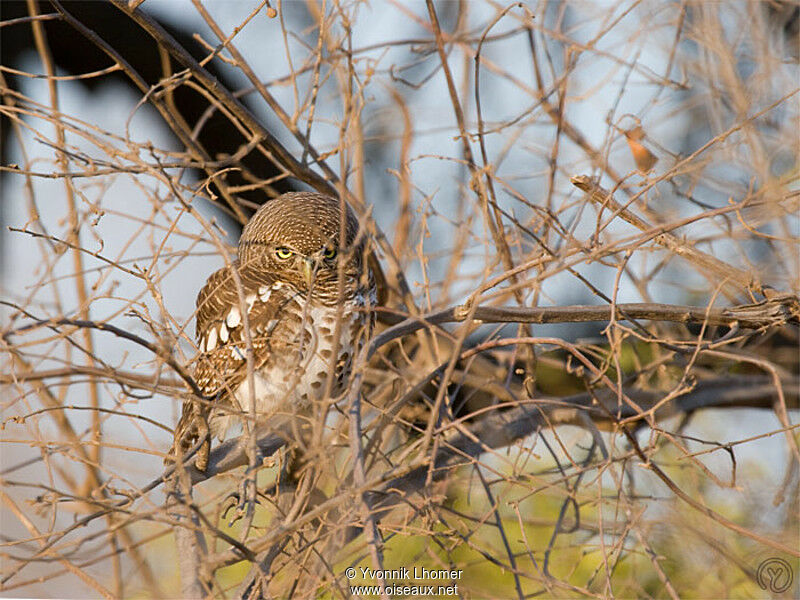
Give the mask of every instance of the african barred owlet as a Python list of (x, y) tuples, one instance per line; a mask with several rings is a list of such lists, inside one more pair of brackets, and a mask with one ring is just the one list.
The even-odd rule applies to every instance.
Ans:
[[(329, 372), (332, 376), (329, 398), (343, 393), (354, 358), (362, 346), (374, 320), (371, 310), (376, 301), (375, 283), (365, 259), (365, 239), (351, 210), (334, 198), (316, 193), (287, 193), (263, 205), (248, 222), (239, 241), (238, 260), (212, 274), (198, 295), (196, 336), (200, 352), (194, 373), (196, 383), (210, 402), (185, 401), (177, 428), (172, 452), (181, 456), (209, 433), (222, 439), (230, 425), (249, 417), (251, 397), (255, 402), (255, 412), (260, 421), (280, 413), (291, 414), (306, 412), (324, 395)], [(254, 384), (252, 391), (248, 379), (246, 326), (249, 330), (253, 352)], [(207, 441), (198, 449), (195, 465), (201, 472), (207, 468), (210, 445)], [(333, 339), (338, 326), (339, 344)]]

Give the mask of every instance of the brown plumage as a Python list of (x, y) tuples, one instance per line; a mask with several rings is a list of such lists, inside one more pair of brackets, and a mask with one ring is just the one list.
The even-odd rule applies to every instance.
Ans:
[[(346, 205), (343, 219), (340, 201), (317, 193), (287, 193), (263, 205), (245, 227), (239, 243), (239, 259), (212, 274), (198, 295), (196, 336), (200, 352), (193, 375), (209, 402), (185, 401), (171, 453), (181, 455), (209, 433), (222, 439), (230, 425), (239, 423), (250, 414), (251, 400), (255, 400), (255, 412), (260, 421), (278, 413), (296, 414), (307, 409), (323, 395), (328, 372), (334, 372), (332, 398), (342, 392), (354, 358), (372, 326), (376, 292), (372, 274), (365, 261), (365, 239), (351, 210)], [(249, 387), (245, 326), (245, 313), (253, 350), (254, 387)], [(210, 443), (204, 443), (198, 451), (195, 466), (204, 471), (207, 465)], [(337, 321), (340, 333), (337, 355), (333, 357)]]

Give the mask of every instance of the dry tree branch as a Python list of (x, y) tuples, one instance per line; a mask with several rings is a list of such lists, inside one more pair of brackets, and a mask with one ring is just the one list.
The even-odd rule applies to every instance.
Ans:
[[(594, 422), (610, 424), (640, 414), (630, 407), (618, 408), (612, 394), (592, 392), (565, 398), (536, 399), (506, 410), (496, 410), (478, 419), (439, 448), (435, 456), (422, 458), (415, 463), (399, 466), (345, 494), (332, 498), (291, 523), (287, 523), (250, 543), (250, 548), (259, 551), (320, 515), (351, 500), (353, 495), (366, 492), (371, 495), (371, 505), (379, 518), (409, 494), (423, 489), (432, 469), (435, 480), (445, 479), (453, 469), (473, 464), (485, 453), (511, 445), (515, 441), (535, 433), (544, 427), (567, 424), (585, 426), (581, 414), (588, 414)], [(739, 377), (700, 382), (663, 412), (670, 416), (715, 407), (770, 408), (778, 391), (768, 377)], [(247, 463), (243, 444), (234, 440), (218, 445), (211, 453), (206, 473), (190, 469), (194, 481), (199, 482)], [(271, 427), (257, 431), (257, 442), (264, 453), (273, 452), (284, 443), (284, 438)], [(644, 408), (659, 402), (660, 394), (632, 388), (624, 392)], [(791, 409), (800, 408), (800, 380), (781, 381), (783, 393), (791, 399)], [(215, 555), (215, 565), (231, 564), (241, 559), (236, 549)], [(793, 555), (800, 553), (783, 545), (759, 537), (760, 541)], [(352, 530), (348, 536), (358, 535), (360, 530)]]
[[(346, 567), (389, 569), (412, 566), (465, 572), (451, 581), (463, 596), (684, 596), (702, 578), (710, 595), (757, 588), (757, 555), (795, 557), (800, 391), (796, 347), (800, 318), (796, 175), (797, 65), (777, 5), (711, 5), (691, 0), (653, 10), (651, 3), (550, 3), (537, 8), (497, 2), (393, 4), (367, 10), (357, 3), (228, 6), (187, 0), (179, 27), (139, 0), (92, 5), (52, 0), (52, 15), (31, 0), (17, 13), (3, 5), (3, 48), (22, 31), (39, 54), (41, 69), (6, 51), (0, 65), (1, 113), (13, 138), (0, 173), (10, 192), (4, 232), (11, 242), (0, 310), (9, 316), (2, 330), (3, 439), (2, 500), (11, 527), (0, 542), (3, 590), (46, 596), (66, 579), (86, 593), (104, 596), (350, 597), (359, 583), (380, 583), (375, 595), (391, 596), (392, 573), (348, 580)], [(212, 267), (235, 260), (228, 245), (255, 206), (292, 185), (310, 186), (352, 203), (370, 240), (370, 262), (382, 284), (378, 326), (344, 395), (320, 403), (307, 440), (293, 421), (243, 413), (245, 433), (214, 444), (204, 473), (194, 467), (201, 439), (177, 463), (161, 466), (179, 402), (212, 405), (192, 376), (194, 294)], [(239, 530), (225, 527), (221, 499), (243, 476), (257, 471), (261, 507)], [(106, 81), (124, 82), (136, 97), (115, 96), (114, 111), (96, 108)], [(282, 470), (288, 453), (298, 454), (306, 469), (294, 480)], [(159, 147), (158, 120), (177, 147)], [(257, 372), (248, 338), (248, 379), (254, 384)], [(164, 545), (179, 547), (174, 565)], [(153, 53), (152, 65), (131, 53)], [(238, 281), (240, 312), (247, 300)]]
[[(800, 307), (797, 297), (789, 294), (750, 304), (718, 309), (650, 303), (624, 303), (610, 306), (585, 305), (532, 308), (477, 306), (473, 307), (471, 317), (474, 322), (491, 323), (572, 323), (617, 320), (646, 320), (763, 330), (791, 323), (797, 323), (800, 318)], [(460, 305), (415, 318), (411, 317), (401, 321), (396, 314), (391, 318), (397, 323), (372, 339), (370, 355), (393, 340), (430, 326), (465, 321), (469, 310), (466, 306)]]
[[(775, 295), (775, 291), (763, 286), (756, 273), (750, 273), (741, 270), (691, 246), (668, 231), (664, 232), (654, 237), (653, 241), (694, 264), (704, 271), (712, 275), (716, 280), (726, 282), (730, 280), (732, 284), (737, 285), (737, 293), (742, 288), (755, 291), (768, 297)], [(643, 219), (635, 215), (628, 209), (619, 204), (614, 198), (612, 194), (585, 175), (571, 177), (572, 184), (585, 192), (589, 198), (603, 208), (610, 207), (613, 211), (612, 219), (619, 216), (632, 225), (644, 232), (652, 231), (654, 227)]]

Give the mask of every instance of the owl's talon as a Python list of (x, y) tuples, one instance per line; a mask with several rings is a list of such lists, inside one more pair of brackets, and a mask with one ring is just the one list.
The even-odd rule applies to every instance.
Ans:
[(254, 509), (254, 504), (261, 502), (256, 498), (252, 498), (248, 501), (238, 490), (228, 495), (224, 501), (224, 505), (221, 515), (222, 520), (227, 519), (229, 513), (233, 509), (233, 514), (228, 522), (228, 527), (232, 527), (236, 523), (244, 517), (247, 517)]
[(233, 515), (228, 523), (228, 527), (232, 527), (233, 525), (244, 517), (249, 518), (253, 515), (255, 508), (255, 504), (260, 504), (255, 477), (256, 470), (248, 468), (237, 490), (229, 494), (223, 502), (224, 506), (221, 514), (222, 520), (226, 519), (229, 512), (234, 509)]

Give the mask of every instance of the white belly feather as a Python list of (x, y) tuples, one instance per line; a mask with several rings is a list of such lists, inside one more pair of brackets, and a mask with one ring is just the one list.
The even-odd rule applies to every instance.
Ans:
[[(344, 309), (328, 306), (309, 306), (305, 312), (304, 326), (310, 334), (310, 342), (300, 351), (299, 364), (284, 360), (268, 361), (264, 367), (253, 373), (253, 389), (248, 378), (242, 380), (232, 396), (236, 405), (211, 416), (210, 421), (211, 430), (220, 440), (224, 439), (230, 426), (241, 423), (241, 418), (251, 414), (252, 400), (255, 400), (255, 413), (259, 419), (280, 413), (291, 414), (295, 411), (307, 409), (311, 402), (321, 398), (324, 392), (326, 375), (331, 372), (336, 384), (336, 367), (345, 353), (353, 359), (352, 336), (356, 323), (364, 319), (363, 306), (358, 300), (346, 303)], [(334, 336), (337, 320), (340, 320), (340, 340), (337, 356), (333, 356)]]

